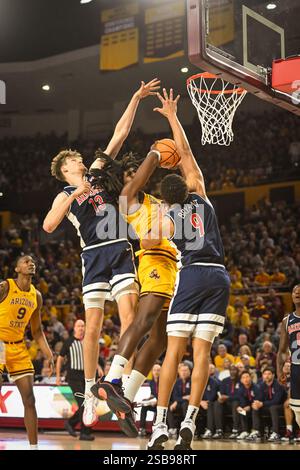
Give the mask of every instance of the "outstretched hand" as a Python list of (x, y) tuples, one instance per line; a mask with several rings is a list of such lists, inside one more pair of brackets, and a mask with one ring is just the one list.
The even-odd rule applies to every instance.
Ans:
[(156, 94), (158, 98), (161, 102), (162, 104), (162, 108), (155, 107), (153, 111), (158, 112), (167, 118), (168, 118), (173, 115), (176, 115), (177, 111), (177, 104), (179, 100), (180, 96), (179, 94), (174, 100), (173, 97), (173, 90), (171, 87), (169, 94), (168, 96), (168, 94), (165, 88), (164, 87), (163, 92), (164, 97), (163, 97), (157, 92)]
[(139, 89), (136, 93), (139, 99), (142, 99), (148, 96), (152, 95), (156, 95), (158, 90), (160, 89), (160, 84), (161, 82), (156, 77), (149, 82), (145, 84), (144, 80), (143, 82), (142, 80), (141, 85)]

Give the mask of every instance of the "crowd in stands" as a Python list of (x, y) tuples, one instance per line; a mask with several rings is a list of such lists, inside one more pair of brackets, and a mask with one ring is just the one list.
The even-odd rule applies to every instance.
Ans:
[[(300, 174), (300, 142), (298, 120), (297, 116), (280, 110), (272, 111), (253, 117), (248, 114), (239, 113), (234, 122), (235, 138), (230, 147), (214, 146), (201, 146), (201, 131), (199, 122), (196, 117), (192, 125), (185, 127), (194, 155), (198, 158), (206, 180), (208, 190), (224, 190), (236, 187), (242, 187), (289, 179), (297, 179)], [(91, 163), (96, 148), (105, 148), (110, 137), (102, 138), (95, 142), (80, 140), (73, 142), (68, 142), (67, 135), (58, 136), (51, 134), (46, 136), (38, 135), (34, 137), (12, 138), (5, 138), (0, 140), (0, 185), (1, 191), (5, 191), (13, 187), (16, 192), (28, 192), (42, 190), (46, 187), (49, 192), (55, 193), (59, 185), (50, 175), (50, 161), (62, 148), (72, 148), (81, 152), (87, 165)], [(143, 158), (154, 141), (167, 136), (159, 134), (149, 135), (139, 130), (131, 132), (124, 146), (123, 151), (135, 151)], [(26, 174), (25, 178), (15, 177)], [(30, 167), (27, 165), (30, 158)]]
[(269, 287), (282, 291), (288, 286), (292, 285), (299, 277), (300, 256), (299, 231), (299, 204), (289, 204), (283, 201), (272, 204), (266, 200), (262, 200), (252, 209), (246, 210), (244, 214), (237, 214), (232, 217), (229, 225), (221, 227), (222, 236), (227, 260), (227, 266), (231, 275), (231, 288), (233, 293), (238, 294), (253, 291), (265, 293)]
[[(261, 200), (256, 206), (232, 217), (227, 224), (220, 227), (226, 255), (226, 265), (231, 277), (231, 297), (224, 331), (213, 346), (209, 380), (202, 402), (197, 424), (197, 435), (206, 438), (220, 439), (226, 435), (234, 439), (260, 440), (263, 435), (263, 424), (270, 421), (270, 442), (278, 440), (281, 431), (280, 418), (284, 413), (286, 426), (284, 439), (290, 439), (293, 430), (287, 404), (288, 384), (284, 387), (278, 383), (274, 373), (281, 321), (288, 310), (284, 297), (300, 279), (299, 206), (282, 201), (271, 205), (267, 200)], [(21, 215), (2, 232), (0, 243), (0, 280), (12, 276), (14, 263), (18, 255), (24, 252), (32, 254), (37, 262), (37, 274), (33, 282), (43, 295), (42, 322), (46, 336), (56, 359), (65, 340), (72, 334), (75, 319), (85, 317), (82, 303), (80, 251), (78, 242), (67, 235), (59, 238), (52, 237), (45, 241), (41, 235), (41, 220), (38, 215)], [(296, 119), (292, 114), (278, 112), (267, 127), (268, 117), (263, 115), (255, 119), (240, 116), (236, 131), (236, 141), (229, 150), (218, 147), (217, 151), (205, 146), (199, 155), (210, 190), (275, 181), (279, 173), (282, 178), (296, 177), (299, 171), (300, 143), (297, 136)], [(49, 175), (50, 160), (59, 150), (67, 145), (65, 137), (50, 136), (44, 137), (0, 140), (0, 190), (14, 186), (16, 191), (29, 192), (47, 187), (47, 191), (57, 192), (57, 183)], [(168, 420), (171, 436), (175, 438), (188, 401), (192, 363), (191, 346), (188, 346), (183, 362), (180, 366), (170, 405)], [(105, 376), (118, 344), (120, 327), (116, 303), (106, 301), (104, 325), (100, 340), (99, 366)], [(47, 364), (28, 330), (26, 340), (35, 369), (35, 380), (49, 384)], [(147, 411), (155, 411), (160, 367), (157, 363), (152, 372), (151, 396), (144, 404), (141, 416), (140, 433), (145, 436)], [(136, 131), (129, 139), (125, 150), (134, 150), (143, 155), (154, 139)], [(74, 147), (91, 158), (96, 147), (105, 147), (105, 142), (89, 143), (77, 142)], [(194, 124), (188, 131), (194, 151), (199, 144), (199, 131)], [(159, 195), (159, 185), (154, 181), (150, 187), (154, 194)], [(28, 157), (31, 164), (28, 174)], [(300, 437), (296, 429), (296, 439)], [(24, 174), (27, 178), (18, 178)]]

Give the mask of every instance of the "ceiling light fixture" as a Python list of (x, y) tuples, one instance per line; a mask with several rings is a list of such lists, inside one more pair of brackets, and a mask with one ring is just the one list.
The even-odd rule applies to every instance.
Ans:
[(268, 10), (272, 10), (278, 7), (277, 6), (275, 3), (268, 3), (266, 6), (266, 7)]
[(188, 67), (182, 67), (181, 70), (182, 73), (187, 73), (189, 71)]
[(44, 84), (42, 87), (42, 90), (45, 91), (50, 91), (50, 86), (48, 84)]

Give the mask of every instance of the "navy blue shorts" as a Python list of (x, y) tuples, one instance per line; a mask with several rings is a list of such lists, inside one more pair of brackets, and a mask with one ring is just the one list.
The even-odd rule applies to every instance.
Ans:
[(83, 287), (83, 300), (86, 305), (92, 306), (93, 302), (97, 307), (97, 300), (112, 299), (122, 290), (135, 284), (135, 290), (138, 291), (136, 277), (136, 272), (133, 255), (132, 248), (128, 241), (115, 241), (117, 242), (107, 243), (101, 245), (89, 247), (85, 247), (81, 255), (82, 261)]
[(216, 337), (223, 331), (227, 306), (228, 306), (230, 289), (230, 278), (225, 268), (220, 266), (200, 265), (195, 264), (183, 268), (178, 274), (174, 297), (171, 303), (168, 314), (167, 329), (168, 334), (174, 335), (174, 332), (182, 332), (181, 336), (190, 336), (197, 337), (199, 332), (214, 332)]
[(290, 406), (294, 411), (299, 412), (300, 412), (300, 364), (295, 364), (291, 363), (291, 374), (290, 395)]

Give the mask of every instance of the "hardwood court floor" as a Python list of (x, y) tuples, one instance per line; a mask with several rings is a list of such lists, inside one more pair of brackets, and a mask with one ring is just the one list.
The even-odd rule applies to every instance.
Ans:
[[(47, 431), (39, 433), (39, 449), (42, 450), (136, 450), (146, 449), (147, 439), (139, 438), (132, 439), (118, 433), (94, 432), (96, 439), (91, 442), (81, 441), (68, 435), (64, 432), (60, 431)], [(228, 440), (218, 441), (194, 441), (193, 446), (193, 450), (300, 450), (300, 444), (280, 444), (264, 443), (260, 444), (241, 442), (233, 442)], [(5, 430), (0, 431), (0, 451), (5, 450), (23, 450), (28, 449), (28, 445), (25, 431)], [(169, 441), (164, 448), (171, 451), (176, 441)]]

